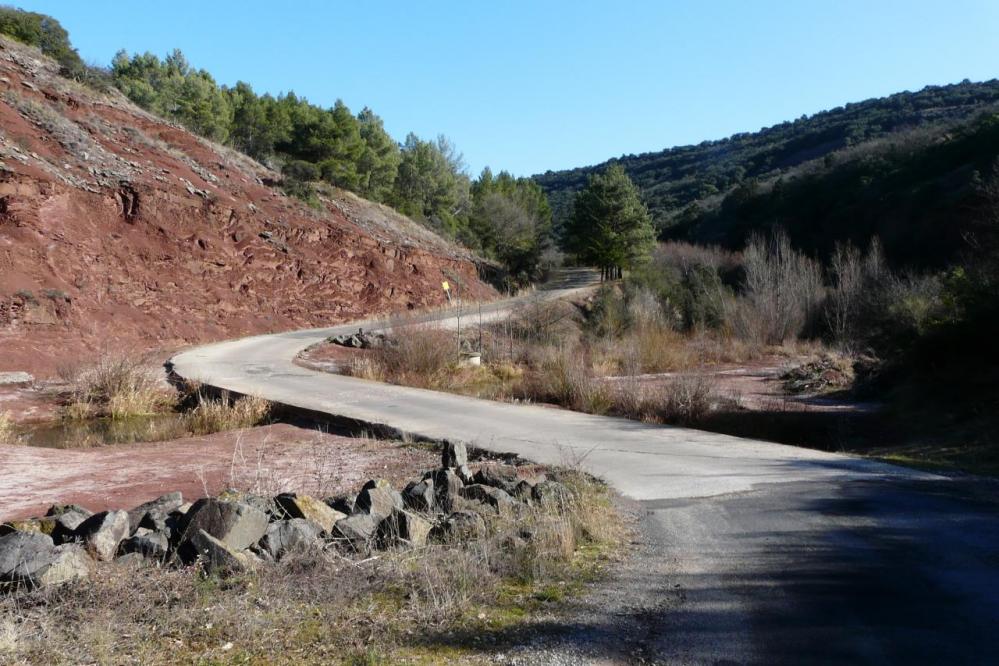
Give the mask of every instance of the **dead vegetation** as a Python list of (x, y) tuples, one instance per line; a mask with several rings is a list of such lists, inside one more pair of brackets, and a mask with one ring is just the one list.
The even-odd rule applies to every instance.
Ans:
[(151, 357), (104, 353), (93, 364), (69, 366), (60, 369), (60, 377), (68, 384), (70, 397), (64, 412), (68, 418), (77, 419), (96, 417), (107, 417), (117, 419), (154, 414), (172, 409), (177, 403), (177, 394), (161, 379), (162, 371), (158, 371)]
[(16, 434), (13, 420), (7, 411), (0, 411), (0, 445), (12, 443), (16, 438)]
[(489, 515), (487, 534), (469, 541), (429, 545), (415, 550), (384, 551), (377, 556), (348, 557), (336, 549), (313, 546), (298, 549), (280, 560), (228, 579), (206, 577), (195, 570), (142, 565), (137, 569), (105, 562), (90, 580), (0, 598), (0, 661), (7, 663), (345, 663), (390, 663), (408, 659), (433, 661), (467, 658), (538, 611), (545, 611), (600, 573), (626, 534), (606, 487), (581, 474), (564, 470), (553, 475), (572, 490), (571, 498), (536, 505), (518, 520)]

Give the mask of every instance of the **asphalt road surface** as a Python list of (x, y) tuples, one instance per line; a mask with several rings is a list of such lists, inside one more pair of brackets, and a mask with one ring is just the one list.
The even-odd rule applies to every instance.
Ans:
[[(437, 440), (456, 440), (496, 452), (511, 452), (540, 463), (575, 464), (606, 480), (634, 502), (642, 532), (634, 555), (608, 584), (583, 601), (570, 619), (552, 622), (526, 644), (501, 658), (538, 663), (999, 663), (999, 502), (994, 481), (950, 478), (858, 458), (675, 427), (656, 426), (535, 406), (507, 404), (384, 384), (310, 370), (292, 363), (299, 351), (330, 336), (384, 325), (373, 320), (329, 328), (259, 336), (200, 347), (177, 355), (172, 361), (177, 375), (238, 393), (259, 395), (275, 402)], [(571, 282), (540, 297), (562, 297), (580, 286)], [(504, 316), (504, 304), (484, 308), (484, 319)], [(431, 317), (452, 326), (452, 313), (445, 311)]]

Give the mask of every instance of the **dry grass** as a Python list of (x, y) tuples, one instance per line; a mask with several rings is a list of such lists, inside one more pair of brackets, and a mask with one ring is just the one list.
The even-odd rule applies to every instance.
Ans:
[(7, 411), (0, 411), (0, 444), (10, 444), (16, 440), (16, 435), (14, 422)]
[(224, 393), (217, 399), (208, 398), (202, 393), (198, 393), (196, 406), (186, 414), (186, 425), (193, 434), (202, 435), (229, 430), (241, 429), (258, 425), (265, 421), (271, 410), (271, 402), (255, 396), (244, 396), (234, 400)]
[(424, 325), (397, 326), (387, 332), (391, 344), (373, 351), (367, 356), (356, 358), (343, 369), (344, 374), (360, 378), (423, 388), (443, 389), (449, 382), (449, 373), (457, 367), (458, 351), (456, 334), (439, 327)]
[(177, 394), (160, 380), (160, 374), (149, 358), (120, 355), (104, 354), (92, 365), (60, 369), (60, 374), (70, 387), (71, 398), (63, 412), (67, 418), (75, 419), (102, 416), (118, 419), (134, 416), (154, 414), (172, 409), (177, 403)]
[(610, 392), (604, 384), (594, 377), (588, 359), (579, 347), (560, 346), (544, 348), (535, 364), (535, 370), (523, 383), (521, 387), (523, 397), (536, 401), (554, 403), (574, 410), (597, 414), (605, 413), (611, 406)]
[(689, 374), (675, 377), (653, 387), (646, 387), (635, 381), (625, 382), (617, 388), (613, 396), (613, 412), (619, 415), (651, 423), (664, 423), (682, 425), (696, 425), (702, 421), (720, 401), (716, 387), (716, 382), (710, 377), (698, 374)]
[(103, 563), (90, 581), (0, 598), (0, 661), (7, 663), (286, 663), (290, 664), (433, 662), (474, 657), (481, 638), (494, 631), (509, 634), (511, 628), (596, 576), (626, 535), (606, 487), (580, 474), (567, 472), (557, 475), (574, 493), (565, 504), (533, 508), (518, 519), (490, 518), (486, 537), (464, 543), (432, 545), (416, 550), (387, 551), (374, 558), (349, 558), (333, 549), (311, 547), (290, 555), (277, 564), (262, 564), (253, 572), (223, 581), (204, 577), (192, 569), (177, 570), (150, 566), (135, 570)]

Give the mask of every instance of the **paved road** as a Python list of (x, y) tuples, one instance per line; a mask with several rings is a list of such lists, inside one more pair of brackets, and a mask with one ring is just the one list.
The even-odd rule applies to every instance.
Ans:
[[(174, 370), (181, 376), (240, 393), (257, 394), (279, 403), (392, 428), (425, 438), (458, 440), (495, 452), (512, 452), (541, 463), (575, 463), (612, 484), (637, 505), (642, 533), (637, 555), (573, 622), (555, 623), (524, 655), (542, 662), (781, 663), (980, 663), (995, 660), (999, 641), (999, 509), (994, 484), (982, 481), (960, 481), (852, 457), (674, 427), (665, 427), (533, 406), (505, 404), (321, 373), (295, 365), (291, 360), (303, 349), (332, 335), (380, 326), (376, 321), (328, 328), (254, 337), (196, 348), (173, 358)], [(502, 316), (502, 308), (493, 307), (484, 316)], [(551, 297), (568, 294), (569, 288), (548, 292)]]

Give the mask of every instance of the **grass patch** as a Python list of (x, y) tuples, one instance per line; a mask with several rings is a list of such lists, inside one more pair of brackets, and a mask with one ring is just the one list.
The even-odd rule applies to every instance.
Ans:
[(245, 396), (233, 399), (225, 392), (217, 399), (209, 398), (199, 391), (195, 396), (196, 404), (186, 415), (185, 422), (189, 431), (196, 435), (202, 435), (229, 430), (241, 429), (262, 424), (267, 420), (272, 408), (270, 401), (254, 396)]

